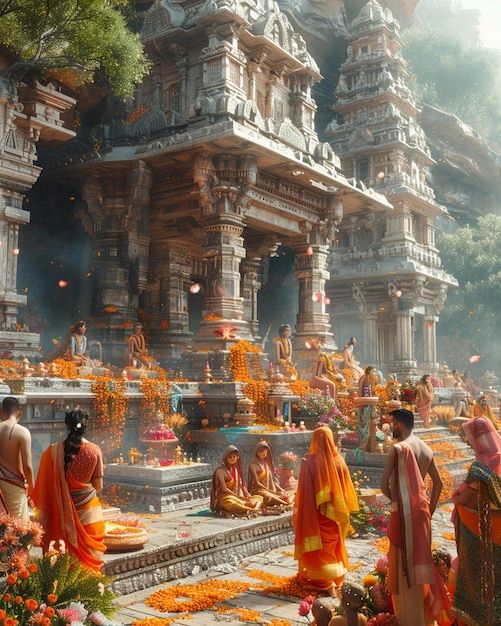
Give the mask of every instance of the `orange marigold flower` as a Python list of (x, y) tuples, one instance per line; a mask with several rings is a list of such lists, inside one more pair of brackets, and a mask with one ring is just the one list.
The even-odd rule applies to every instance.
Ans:
[(19, 623), (17, 619), (10, 617), (6, 617), (4, 620), (4, 626), (17, 626)]
[(14, 604), (19, 605), (23, 603), (23, 598), (20, 596), (16, 596), (14, 599)]
[(20, 578), (25, 580), (29, 578), (30, 577), (30, 573), (28, 570), (24, 569), (19, 574)]
[(58, 596), (55, 594), (51, 593), (47, 595), (47, 602), (51, 604), (53, 604), (57, 602)]
[(54, 616), (55, 614), (55, 609), (52, 607), (46, 607), (43, 614), (50, 618)]
[(28, 572), (34, 573), (38, 571), (38, 566), (34, 563), (30, 563), (27, 568), (30, 571)]
[(3, 600), (4, 602), (8, 602), (10, 601), (12, 597), (11, 594), (7, 593), (5, 595), (4, 593)]
[(15, 585), (17, 582), (17, 576), (14, 574), (10, 574), (9, 576), (8, 574), (6, 581), (7, 585)]
[(25, 605), (28, 610), (32, 612), (34, 612), (38, 607), (38, 602), (35, 600), (31, 598), (29, 598), (25, 600)]
[(4, 610), (0, 609), (0, 620), (1, 620), (5, 619), (6, 615), (6, 612)]

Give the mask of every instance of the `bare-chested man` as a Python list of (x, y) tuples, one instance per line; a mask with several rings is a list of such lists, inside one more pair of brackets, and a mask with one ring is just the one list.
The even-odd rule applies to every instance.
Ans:
[[(433, 563), (431, 553), (431, 518), (437, 505), (442, 488), (442, 482), (433, 458), (433, 452), (429, 447), (412, 433), (414, 422), (413, 413), (403, 408), (390, 413), (393, 419), (393, 436), (398, 442), (389, 450), (381, 483), (381, 490), (391, 501), (391, 512), (388, 536), (390, 540), (388, 584), (388, 588), (391, 593), (396, 616), (402, 626), (426, 626), (434, 623), (433, 617), (428, 613), (427, 604), (429, 586), (434, 580)], [(424, 481), (426, 475), (430, 476), (432, 483), (431, 494), (428, 498)]]
[(30, 501), (33, 488), (33, 472), (31, 450), (31, 436), (29, 430), (19, 424), (21, 413), (18, 400), (13, 397), (6, 397), (2, 403), (2, 419), (0, 423), (0, 494), (4, 506), (9, 514), (27, 521), (29, 520), (29, 511), (28, 506), (33, 504)]

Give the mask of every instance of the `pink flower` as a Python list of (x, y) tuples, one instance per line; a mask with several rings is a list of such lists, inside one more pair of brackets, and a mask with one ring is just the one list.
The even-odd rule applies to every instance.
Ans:
[(308, 617), (309, 613), (310, 613), (311, 607), (310, 603), (306, 600), (303, 600), (300, 604), (298, 610), (299, 615), (304, 617)]
[(385, 554), (377, 560), (376, 565), (376, 571), (384, 576), (386, 576), (388, 572), (388, 558)]
[(85, 608), (83, 604), (79, 602), (71, 602), (69, 606), (63, 609), (58, 609), (57, 613), (61, 618), (65, 620), (71, 624), (71, 622), (82, 622), (87, 618), (88, 612)]

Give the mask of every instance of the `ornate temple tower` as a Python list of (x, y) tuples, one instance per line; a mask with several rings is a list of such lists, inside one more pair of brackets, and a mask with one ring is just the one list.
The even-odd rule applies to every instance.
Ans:
[[(122, 357), (124, 336), (139, 307), (144, 314), (153, 353), (164, 362), (186, 366), (181, 357), (188, 344), (205, 359), (213, 353), (212, 367), (237, 337), (258, 340), (257, 297), (261, 281), (261, 259), (275, 250), (279, 242), (295, 251), (299, 298), (295, 331), (296, 345), (303, 348), (307, 337), (319, 337), (335, 347), (325, 300), (328, 249), (342, 215), (364, 210), (385, 211), (391, 204), (371, 189), (361, 189), (340, 174), (340, 162), (329, 144), (320, 142), (314, 128), (315, 105), (310, 87), (321, 78), (316, 63), (278, 5), (269, 0), (156, 1), (143, 15), (142, 39), (152, 60), (152, 69), (122, 118), (112, 114), (102, 130), (103, 144), (98, 153), (82, 155), (63, 171), (83, 190), (79, 214), (93, 242), (96, 279), (93, 302), (94, 332), (102, 340), (106, 359)], [(194, 297), (201, 298), (202, 319), (194, 336), (189, 332), (190, 305)]]
[[(74, 106), (76, 100), (64, 94), (53, 84), (42, 85), (35, 78), (19, 85), (0, 77), (0, 353), (11, 354), (15, 357), (24, 356), (39, 356), (40, 337), (18, 321), (18, 310), (26, 305), (27, 297), (17, 292), (17, 267), (18, 255), (24, 253), (19, 248), (19, 227), (30, 222), (30, 214), (23, 206), (24, 195), (37, 180), (41, 170), (35, 163), (37, 157), (36, 142), (59, 142), (68, 140), (76, 134), (65, 127), (60, 115)], [(5, 60), (0, 57), (0, 64)]]
[(398, 23), (388, 9), (383, 9), (376, 0), (370, 0), (352, 22), (348, 39), (347, 59), (342, 66), (336, 93), (335, 109), (339, 117), (327, 129), (334, 151), (340, 155), (345, 175), (362, 181), (364, 187), (385, 193), (394, 208), (378, 214), (366, 210), (354, 213), (343, 220), (332, 257), (331, 278), (327, 291), (335, 305), (336, 329), (343, 337), (361, 333), (364, 347), (363, 362), (376, 364), (380, 369), (404, 375), (417, 372), (417, 363), (424, 372), (434, 372), (437, 368), (435, 327), (449, 287), (457, 284), (454, 278), (443, 271), (435, 241), (435, 220), (446, 210), (435, 202), (433, 191), (427, 183), (427, 168), (433, 163), (423, 131), (417, 121), (419, 110), (407, 84), (406, 63), (402, 57)]

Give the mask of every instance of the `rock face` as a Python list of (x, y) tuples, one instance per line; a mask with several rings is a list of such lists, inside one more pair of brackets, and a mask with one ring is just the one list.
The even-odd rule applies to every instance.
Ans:
[(501, 192), (501, 155), (493, 150), (481, 136), (455, 116), (428, 105), (423, 105), (420, 121), (428, 140), (428, 144), (435, 162), (432, 168), (433, 186), (438, 202), (446, 206), (450, 213), (459, 221), (474, 220), (483, 214), (497, 210), (499, 196)]

